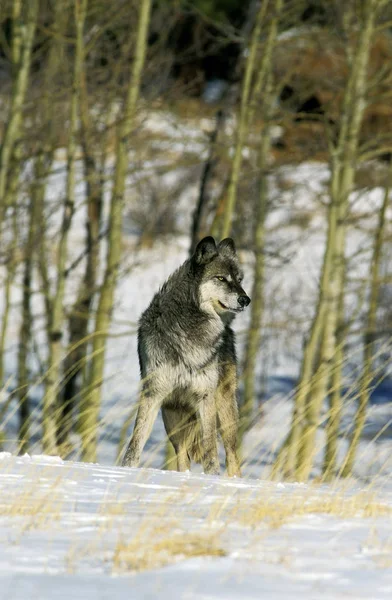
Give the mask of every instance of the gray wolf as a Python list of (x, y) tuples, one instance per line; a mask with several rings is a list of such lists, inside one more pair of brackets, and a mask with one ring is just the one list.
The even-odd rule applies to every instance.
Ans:
[(142, 382), (141, 394), (133, 434), (122, 462), (123, 466), (138, 467), (143, 448), (149, 436), (159, 409), (161, 409), (166, 432), (175, 450), (178, 471), (189, 470), (191, 460), (202, 463), (205, 474), (219, 474), (217, 435), (219, 429), (225, 449), (228, 476), (240, 476), (240, 465), (237, 453), (238, 413), (236, 398), (237, 383), (235, 341), (231, 323), (236, 315), (251, 303), (241, 284), (243, 277), (234, 242), (231, 238), (226, 238), (217, 245), (210, 235), (199, 242), (192, 257), (173, 273), (154, 297), (140, 319), (138, 333), (138, 351)]

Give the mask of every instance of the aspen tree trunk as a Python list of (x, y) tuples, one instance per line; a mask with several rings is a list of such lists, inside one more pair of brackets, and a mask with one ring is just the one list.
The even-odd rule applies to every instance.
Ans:
[[(344, 259), (346, 232), (346, 220), (348, 209), (348, 196), (350, 189), (338, 191), (342, 192), (342, 196), (331, 194), (330, 209), (331, 216), (330, 229), (331, 234), (330, 239), (331, 252), (328, 271), (329, 275), (322, 292), (324, 306), (324, 316), (320, 338), (318, 367), (309, 383), (308, 391), (305, 397), (302, 418), (298, 428), (299, 441), (296, 450), (296, 480), (306, 480), (309, 476), (313, 463), (315, 451), (316, 436), (322, 404), (327, 394), (327, 390), (331, 375), (331, 368), (334, 363), (336, 344), (336, 333), (338, 321), (338, 307), (339, 299), (343, 294), (342, 286), (343, 282)], [(336, 211), (332, 209), (336, 205)]]
[(13, 281), (15, 273), (15, 260), (10, 257), (7, 267), (6, 279), (4, 286), (4, 308), (1, 321), (0, 342), (0, 391), (2, 390), (5, 384), (4, 377), (4, 365), (5, 345), (8, 326), (10, 309), (11, 289), (11, 285)]
[(261, 2), (259, 10), (257, 14), (249, 48), (249, 54), (247, 58), (243, 83), (237, 129), (237, 136), (227, 194), (222, 221), (221, 239), (229, 236), (230, 232), (236, 200), (238, 183), (242, 164), (242, 153), (244, 144), (248, 131), (249, 124), (248, 119), (249, 101), (251, 92), (252, 78), (255, 71), (257, 52), (259, 46), (261, 30), (269, 2), (270, 1), (266, 0)]
[[(300, 481), (304, 481), (308, 479), (313, 465), (314, 457), (316, 450), (316, 434), (318, 429), (320, 412), (327, 390), (331, 374), (331, 365), (333, 361), (335, 350), (335, 334), (337, 322), (337, 311), (335, 306), (330, 306), (326, 313), (324, 329), (320, 346), (320, 360), (319, 367), (314, 375), (306, 401), (303, 421), (298, 448), (298, 452), (296, 472), (296, 479)], [(335, 296), (338, 292), (338, 287), (336, 279), (334, 284), (330, 286), (329, 292)]]
[(349, 446), (348, 451), (344, 460), (342, 470), (342, 476), (347, 477), (352, 474), (356, 454), (359, 442), (365, 423), (367, 406), (368, 406), (373, 369), (374, 339), (377, 322), (377, 308), (380, 285), (380, 266), (381, 260), (386, 218), (386, 212), (389, 202), (390, 187), (385, 190), (383, 202), (379, 215), (379, 220), (374, 245), (373, 253), (370, 270), (370, 277), (371, 281), (370, 292), (369, 307), (366, 326), (366, 332), (364, 338), (364, 355), (360, 389), (359, 403), (355, 418), (355, 423)]
[[(255, 403), (255, 379), (256, 363), (261, 337), (261, 323), (263, 311), (264, 297), (263, 281), (264, 273), (265, 221), (269, 194), (267, 177), (271, 148), (271, 135), (270, 131), (274, 104), (273, 55), (278, 29), (279, 20), (283, 4), (282, 0), (275, 0), (272, 7), (274, 12), (270, 22), (266, 41), (263, 47), (263, 53), (255, 87), (257, 95), (263, 89), (260, 116), (264, 123), (262, 127), (258, 161), (260, 182), (259, 199), (256, 207), (254, 240), (255, 262), (252, 293), (251, 315), (245, 350), (244, 365), (244, 399), (240, 412), (240, 440), (250, 424)], [(250, 112), (253, 118), (254, 110)]]
[[(327, 390), (328, 381), (327, 366), (333, 355), (336, 345), (336, 330), (338, 301), (341, 292), (342, 272), (344, 265), (344, 254), (346, 227), (345, 220), (348, 209), (348, 198), (353, 187), (356, 157), (360, 128), (365, 108), (366, 74), (374, 27), (375, 14), (383, 0), (370, 0), (364, 6), (356, 46), (350, 57), (350, 72), (343, 103), (339, 135), (337, 146), (332, 150), (331, 163), (331, 178), (327, 241), (324, 259), (317, 307), (311, 328), (309, 339), (305, 347), (300, 380), (295, 399), (291, 431), (278, 456), (276, 470), (284, 464), (283, 471), (286, 476), (295, 474), (298, 479), (304, 480), (308, 478), (313, 463), (315, 437), (317, 429), (319, 411)], [(315, 356), (323, 332), (323, 339), (321, 343), (321, 371), (316, 374), (313, 384)]]
[(342, 394), (342, 390), (343, 380), (342, 376), (344, 357), (344, 346), (346, 334), (344, 293), (345, 285), (346, 268), (344, 264), (342, 271), (343, 280), (340, 285), (340, 294), (337, 313), (336, 346), (331, 378), (331, 387), (329, 399), (329, 410), (328, 419), (326, 425), (326, 444), (323, 471), (323, 479), (328, 480), (332, 478), (336, 471), (336, 464), (338, 449), (338, 439), (343, 407)]
[(200, 185), (199, 196), (197, 204), (193, 215), (191, 233), (191, 241), (189, 251), (189, 256), (191, 257), (196, 247), (198, 242), (202, 236), (201, 234), (203, 219), (205, 218), (206, 206), (208, 202), (208, 184), (212, 174), (217, 159), (216, 156), (216, 146), (219, 133), (223, 126), (225, 118), (223, 111), (219, 110), (216, 115), (215, 122), (215, 127), (210, 137), (209, 154), (203, 170)]
[(86, 358), (89, 317), (94, 297), (96, 293), (99, 262), (100, 240), (100, 233), (104, 188), (104, 173), (106, 154), (106, 134), (102, 143), (102, 147), (98, 152), (94, 150), (94, 143), (91, 136), (91, 130), (92, 126), (89, 111), (87, 89), (84, 72), (83, 71), (80, 99), (82, 157), (87, 188), (86, 250), (86, 263), (84, 275), (79, 288), (77, 298), (69, 318), (69, 345), (64, 368), (66, 380), (61, 406), (61, 418), (62, 424), (59, 430), (59, 442), (63, 444), (67, 441), (68, 436), (72, 429), (73, 414), (77, 390), (76, 382), (78, 376), (86, 366)]
[(110, 204), (110, 208), (107, 261), (105, 274), (98, 305), (93, 343), (93, 355), (89, 380), (90, 392), (84, 403), (83, 412), (81, 416), (82, 436), (82, 456), (85, 461), (96, 462), (98, 424), (101, 396), (101, 386), (103, 378), (106, 340), (109, 329), (115, 289), (121, 256), (122, 234), (122, 218), (129, 146), (129, 138), (133, 129), (137, 103), (139, 95), (142, 72), (145, 60), (151, 8), (151, 0), (141, 0), (139, 7), (139, 16), (134, 61), (121, 123), (118, 128), (114, 180)]
[(282, 472), (285, 477), (292, 477), (295, 472), (302, 426), (304, 421), (306, 401), (311, 385), (314, 365), (321, 335), (324, 325), (326, 313), (326, 292), (329, 287), (329, 281), (332, 259), (332, 248), (335, 240), (336, 220), (336, 206), (330, 202), (327, 242), (323, 265), (318, 301), (309, 336), (305, 343), (300, 376), (294, 401), (293, 415), (290, 432), (279, 452), (274, 468), (275, 473)]
[[(16, 29), (16, 38), (12, 54), (14, 59), (18, 61), (14, 82), (10, 109), (0, 149), (0, 222), (1, 224), (6, 205), (5, 207), (10, 166), (15, 145), (20, 133), (23, 105), (26, 97), (34, 38), (37, 21), (39, 6), (39, 0), (29, 0), (25, 3), (21, 0), (15, 0), (13, 7), (13, 15), (17, 24)], [(26, 12), (26, 20), (19, 25), (20, 13)]]
[(70, 117), (69, 138), (67, 152), (67, 174), (65, 203), (56, 263), (57, 278), (55, 291), (52, 301), (52, 309), (50, 325), (48, 371), (46, 382), (46, 389), (43, 404), (43, 448), (45, 453), (54, 453), (57, 449), (58, 389), (62, 376), (62, 330), (64, 318), (64, 309), (63, 305), (65, 285), (65, 269), (68, 247), (68, 236), (73, 216), (75, 199), (75, 162), (78, 122), (78, 99), (80, 87), (80, 79), (83, 57), (83, 32), (87, 9), (87, 0), (75, 0), (74, 9), (75, 13), (76, 41)]
[(49, 43), (47, 65), (43, 72), (44, 77), (42, 95), (37, 109), (38, 117), (38, 125), (42, 131), (43, 144), (39, 148), (39, 153), (35, 162), (34, 169), (35, 184), (34, 188), (35, 200), (41, 206), (40, 211), (43, 220), (41, 224), (41, 234), (38, 241), (39, 246), (38, 255), (38, 269), (42, 282), (47, 322), (47, 336), (49, 341), (50, 333), (51, 298), (48, 269), (44, 215), (44, 201), (48, 175), (51, 171), (55, 149), (57, 142), (57, 131), (52, 125), (55, 118), (56, 105), (53, 101), (52, 96), (56, 88), (56, 78), (62, 78), (62, 64), (64, 57), (63, 43), (59, 38), (65, 27), (67, 19), (68, 7), (57, 1), (54, 5), (54, 20), (51, 26), (54, 34)]
[(23, 24), (21, 19), (23, 0), (14, 0), (12, 8), (12, 45), (11, 52), (13, 67), (13, 75), (17, 76), (21, 53), (22, 44), (23, 28)]
[(17, 256), (18, 232), (18, 218), (16, 206), (14, 207), (14, 212), (12, 216), (12, 229), (13, 233), (12, 240), (8, 249), (7, 255), (8, 254), (6, 278), (4, 286), (4, 309), (1, 317), (0, 344), (0, 391), (5, 384), (4, 375), (4, 360), (6, 340), (8, 326), (10, 313), (11, 295), (11, 289), (15, 276), (18, 261)]
[[(0, 389), (4, 384), (4, 359), (5, 343), (9, 317), (11, 288), (14, 279), (16, 268), (16, 262), (15, 258), (17, 227), (13, 227), (14, 235), (11, 243), (9, 260), (7, 266), (7, 271), (6, 280), (4, 288), (4, 308), (2, 319), (0, 338)], [(0, 186), (3, 186), (3, 192), (0, 196), (0, 229), (6, 209), (6, 205), (10, 204), (10, 196), (6, 197), (7, 187), (7, 180), (11, 173), (11, 185), (15, 193), (19, 176), (19, 163), (17, 166), (15, 161), (12, 169), (12, 155), (14, 142), (17, 137), (17, 131), (13, 142), (9, 138), (10, 150), (8, 154), (3, 147), (6, 143), (6, 134), (4, 137), (0, 151), (0, 182)], [(17, 78), (20, 65), (20, 61), (22, 38), (22, 24), (21, 20), (22, 0), (14, 0), (13, 4), (12, 23), (12, 42), (11, 53), (13, 72), (13, 78)], [(14, 209), (13, 221), (14, 225), (16, 221), (16, 209)]]
[(255, 385), (256, 363), (261, 337), (261, 323), (264, 306), (264, 271), (265, 221), (268, 199), (268, 160), (271, 140), (267, 125), (262, 134), (262, 141), (259, 158), (260, 178), (260, 187), (258, 203), (256, 213), (256, 225), (254, 237), (255, 264), (253, 275), (253, 284), (251, 296), (251, 314), (245, 349), (243, 378), (244, 382), (244, 396), (243, 403), (240, 408), (240, 441), (250, 424), (255, 405)]
[[(6, 347), (6, 339), (11, 308), (12, 286), (15, 276), (19, 260), (17, 256), (17, 252), (19, 233), (18, 218), (19, 214), (15, 206), (12, 217), (12, 224), (13, 236), (12, 241), (8, 248), (7, 252), (8, 256), (6, 276), (4, 287), (4, 306), (2, 314), (0, 337), (0, 397), (3, 390), (5, 390), (7, 382), (5, 376), (5, 370), (4, 363)], [(5, 436), (2, 428), (6, 414), (14, 398), (11, 394), (0, 406), (0, 448), (3, 448)]]
[(28, 383), (29, 379), (28, 374), (27, 360), (31, 341), (31, 325), (32, 321), (31, 308), (32, 280), (33, 270), (34, 252), (39, 224), (39, 206), (35, 201), (34, 190), (31, 190), (29, 206), (29, 219), (27, 240), (26, 241), (23, 276), (22, 315), (19, 337), (17, 365), (18, 363), (17, 393), (19, 413), (19, 430), (18, 434), (19, 444), (19, 452), (22, 454), (28, 451), (30, 434), (30, 413), (28, 393)]

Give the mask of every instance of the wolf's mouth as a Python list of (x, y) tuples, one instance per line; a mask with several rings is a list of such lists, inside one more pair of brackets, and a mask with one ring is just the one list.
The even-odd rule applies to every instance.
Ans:
[(226, 305), (219, 300), (218, 299), (218, 303), (221, 308), (227, 311), (233, 312), (235, 313), (239, 313), (243, 311), (243, 309), (242, 307), (236, 308), (230, 307)]
[(230, 308), (224, 304), (219, 300), (218, 301), (219, 305), (224, 309), (227, 310)]

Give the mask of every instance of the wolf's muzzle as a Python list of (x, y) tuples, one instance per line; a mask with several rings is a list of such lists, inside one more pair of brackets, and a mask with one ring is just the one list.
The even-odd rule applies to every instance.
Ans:
[(251, 301), (249, 297), (245, 295), (242, 295), (238, 297), (238, 302), (242, 309), (246, 307), (250, 304)]

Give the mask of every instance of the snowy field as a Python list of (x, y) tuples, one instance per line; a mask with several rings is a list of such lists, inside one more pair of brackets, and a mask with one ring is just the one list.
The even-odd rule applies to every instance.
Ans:
[(146, 469), (129, 469), (63, 462), (58, 458), (39, 456), (15, 458), (4, 452), (0, 457), (0, 600), (93, 599), (97, 600), (146, 599), (264, 599), (386, 600), (392, 598), (392, 488), (364, 488), (353, 482), (342, 487), (275, 483), (258, 480), (241, 480)]

